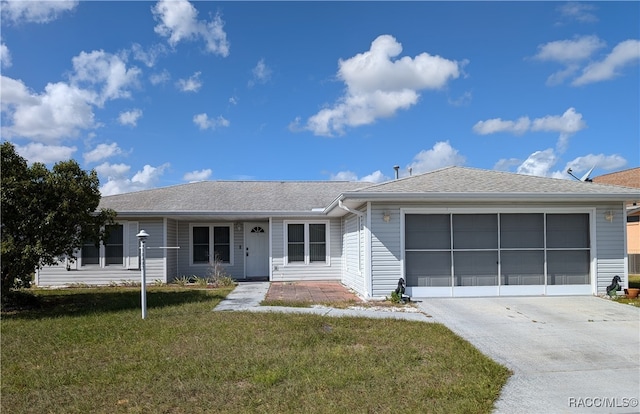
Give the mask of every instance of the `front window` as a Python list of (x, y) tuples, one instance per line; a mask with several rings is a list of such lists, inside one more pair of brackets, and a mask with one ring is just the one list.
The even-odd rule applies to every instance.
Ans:
[(105, 266), (114, 265), (124, 266), (124, 261), (125, 257), (124, 252), (124, 226), (121, 224), (116, 224), (107, 227), (108, 237), (102, 245), (96, 246), (95, 242), (91, 240), (84, 241), (81, 252), (82, 266), (93, 265), (101, 265)]
[(287, 263), (295, 264), (328, 263), (328, 227), (326, 223), (286, 223), (286, 237)]
[(198, 264), (207, 265), (211, 263), (215, 260), (225, 264), (231, 264), (231, 249), (232, 251), (231, 229), (230, 225), (193, 225), (191, 232), (191, 256), (192, 264), (196, 265)]
[(112, 226), (108, 226), (109, 236), (105, 243), (105, 265), (124, 265), (124, 242), (123, 225), (114, 225)]
[(210, 245), (209, 238), (209, 227), (193, 227), (193, 264), (205, 263), (205, 264), (209, 262), (209, 249)]

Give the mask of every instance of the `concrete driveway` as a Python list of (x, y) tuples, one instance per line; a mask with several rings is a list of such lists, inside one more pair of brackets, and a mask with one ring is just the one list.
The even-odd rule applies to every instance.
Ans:
[(501, 297), (497, 298), (452, 298), (416, 299), (424, 311), (476, 346), (480, 351), (512, 370), (513, 374), (503, 390), (496, 407), (496, 413), (639, 413), (638, 400), (640, 396), (640, 308), (616, 303), (596, 297)]

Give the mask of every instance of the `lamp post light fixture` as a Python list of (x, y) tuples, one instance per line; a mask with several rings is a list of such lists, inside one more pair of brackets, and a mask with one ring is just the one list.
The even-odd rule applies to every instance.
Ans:
[(140, 246), (141, 274), (141, 297), (142, 319), (146, 318), (146, 259), (146, 246), (145, 248), (146, 240), (149, 236), (149, 235), (145, 230), (141, 230), (136, 236), (140, 242)]

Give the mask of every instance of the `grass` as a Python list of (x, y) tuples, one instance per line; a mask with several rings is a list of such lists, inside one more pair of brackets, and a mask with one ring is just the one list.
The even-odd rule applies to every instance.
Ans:
[(4, 312), (0, 323), (2, 370), (0, 412), (131, 413), (154, 412), (177, 413), (233, 412), (288, 413), (389, 413), (407, 409), (414, 412), (489, 413), (509, 375), (509, 371), (481, 354), (468, 343), (440, 324), (397, 320), (378, 320), (362, 318), (334, 318), (312, 315), (235, 312), (212, 312), (212, 308), (230, 291), (218, 289), (148, 288), (148, 319), (140, 320), (139, 290), (127, 288), (34, 291), (40, 305), (39, 309)]
[[(622, 296), (618, 296), (612, 299), (618, 303), (629, 304), (640, 308), (640, 295), (633, 299), (626, 298), (624, 294), (620, 295)], [(634, 274), (629, 274), (629, 288), (640, 288), (640, 275)]]

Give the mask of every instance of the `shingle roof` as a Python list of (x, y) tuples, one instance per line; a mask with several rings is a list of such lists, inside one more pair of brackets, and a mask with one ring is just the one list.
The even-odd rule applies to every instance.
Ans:
[(599, 195), (626, 194), (640, 196), (640, 191), (632, 189), (566, 179), (558, 179), (463, 167), (448, 167), (439, 170), (374, 185), (357, 190), (353, 193), (438, 193), (491, 194), (554, 194), (571, 196), (572, 195)]
[(636, 167), (638, 168), (634, 168), (612, 173), (607, 174), (603, 175), (593, 178), (593, 181), (600, 184), (607, 184), (614, 185), (637, 188), (640, 188), (640, 167)]
[(416, 200), (420, 201), (441, 200), (540, 201), (598, 200), (619, 201), (640, 200), (640, 190), (636, 189), (573, 180), (549, 178), (462, 167), (448, 167), (439, 170), (378, 184), (358, 182), (326, 181), (207, 181), (103, 197), (99, 207), (113, 209), (120, 213), (141, 214), (200, 214), (253, 214), (262, 217), (273, 213), (318, 214), (334, 210), (332, 214), (339, 214), (335, 209), (342, 199), (353, 207), (366, 200)]
[(120, 212), (163, 212), (310, 212), (314, 209), (326, 207), (342, 192), (355, 190), (370, 183), (356, 182), (330, 181), (205, 181), (103, 197), (98, 208), (110, 208)]

